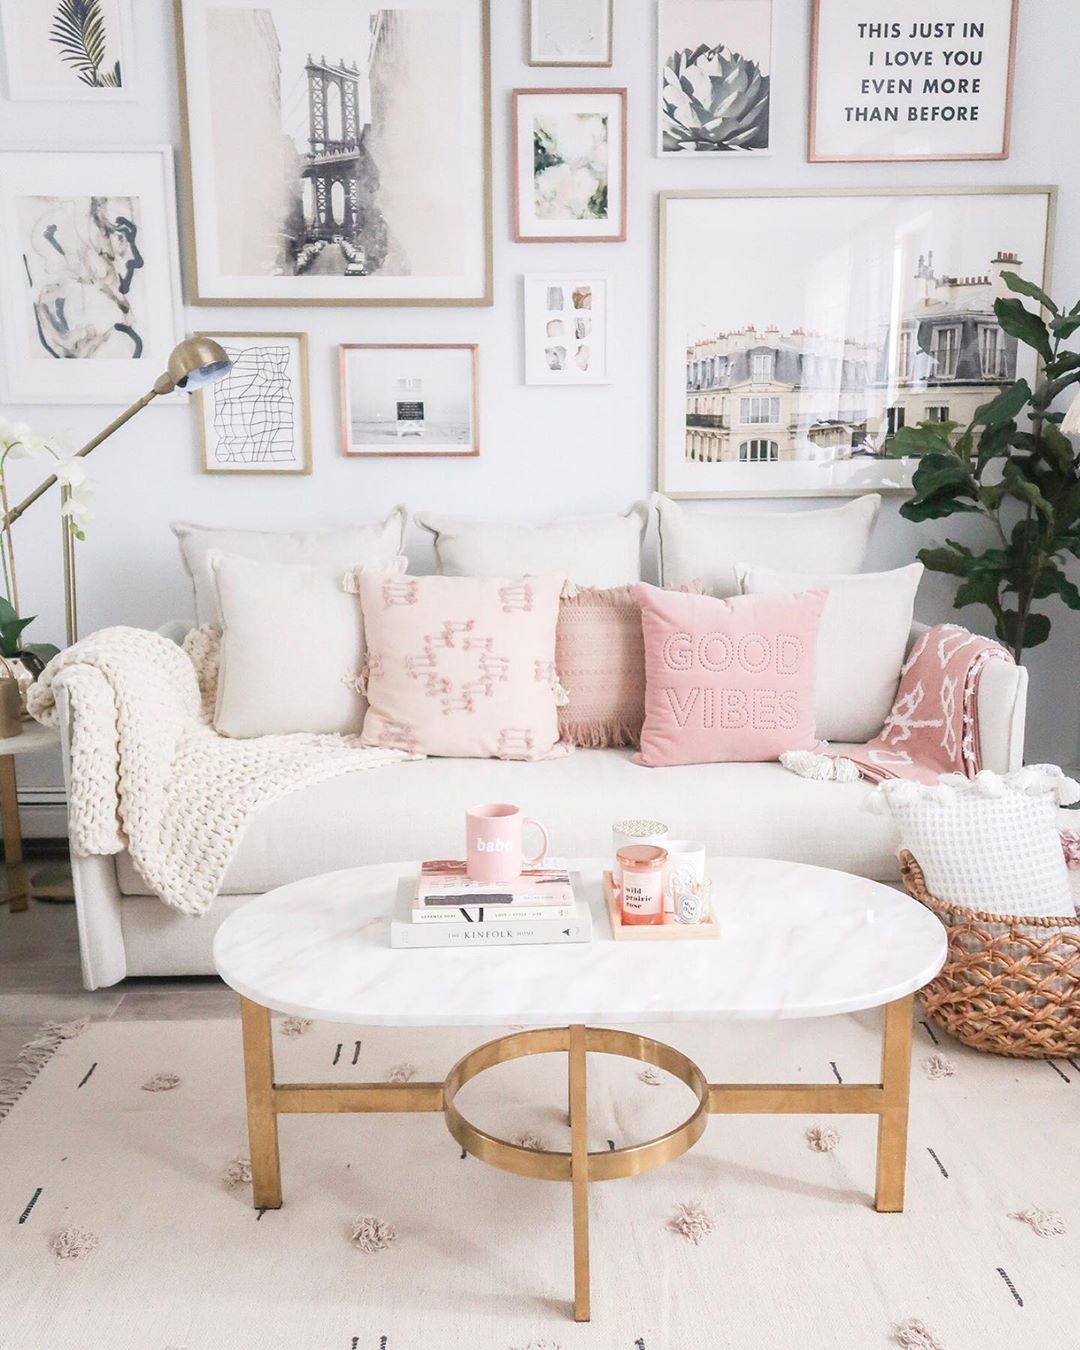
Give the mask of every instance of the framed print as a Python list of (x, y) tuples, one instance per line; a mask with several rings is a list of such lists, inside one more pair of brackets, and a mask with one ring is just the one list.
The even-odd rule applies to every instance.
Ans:
[(609, 384), (611, 313), (609, 276), (591, 273), (527, 274), (524, 279), (524, 323), (525, 383), (530, 384), (561, 385)]
[(12, 403), (130, 404), (146, 393), (167, 367), (168, 359), (180, 336), (180, 295), (171, 148), (151, 148), (121, 151), (0, 150), (0, 332), (5, 358), (0, 376), (0, 396)]
[(659, 486), (674, 497), (841, 495), (908, 490), (916, 461), (889, 458), (890, 439), (902, 425), (937, 420), (963, 424), (1004, 385), (1021, 376), (1036, 379), (1035, 360), (996, 323), (994, 299), (1008, 293), (1001, 276), (1008, 270), (1042, 286), (1049, 275), (1055, 192), (1053, 188), (999, 188), (665, 193), (661, 195)]
[(224, 6), (219, 0), (175, 0), (180, 63), (191, 300), (197, 304), (488, 305), (492, 302), (490, 162), (490, 0), (400, 0), (391, 8), (343, 0), (244, 0)]
[(106, 103), (133, 99), (134, 68), (132, 0), (0, 0), (0, 41), (5, 59), (8, 96), (14, 100)]
[(626, 184), (627, 180), (626, 89), (520, 89), (513, 92), (515, 224), (515, 242), (620, 242), (626, 239)]
[(658, 0), (659, 101), (658, 106), (658, 152), (662, 157), (699, 155), (707, 159), (716, 154), (768, 155), (771, 148), (772, 55), (774, 22), (773, 0)]
[(612, 63), (612, 41), (614, 0), (529, 0), (529, 65), (552, 67), (610, 67)]
[(923, 13), (915, 13), (906, 0), (888, 0), (869, 9), (857, 0), (813, 0), (808, 158), (812, 161), (914, 161), (1004, 159), (1008, 157), (1019, 0), (938, 0)]
[(212, 332), (199, 335), (215, 339), (223, 346), (233, 364), (227, 375), (195, 393), (200, 429), (201, 468), (204, 473), (254, 474), (307, 474), (311, 472), (311, 433), (308, 372), (308, 341), (306, 333), (234, 333)]
[(348, 456), (474, 456), (479, 454), (478, 346), (466, 344), (346, 344), (340, 348), (343, 453)]

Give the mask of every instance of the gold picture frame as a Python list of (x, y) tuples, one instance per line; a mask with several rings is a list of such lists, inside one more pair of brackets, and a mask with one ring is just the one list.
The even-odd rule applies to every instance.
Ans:
[[(275, 340), (295, 344), (297, 369), (289, 384), (294, 388), (295, 432), (300, 436), (302, 452), (296, 467), (265, 467), (258, 460), (246, 467), (225, 467), (210, 464), (208, 426), (212, 402), (222, 399), (229, 391), (229, 375), (219, 382), (197, 391), (193, 402), (198, 423), (200, 447), (200, 472), (211, 475), (248, 476), (268, 475), (300, 477), (312, 474), (312, 434), (308, 334), (301, 332), (240, 332), (230, 331), (200, 332), (198, 336), (212, 338), (228, 349), (238, 341), (264, 343)], [(263, 425), (262, 432), (272, 434), (273, 429)]]
[[(345, 458), (474, 458), (480, 455), (479, 343), (352, 343), (339, 345), (341, 452)], [(451, 353), (467, 353), (469, 368), (469, 388), (465, 401), (453, 400), (455, 414), (465, 414), (466, 445), (460, 449), (452, 438), (429, 440), (427, 448), (395, 449), (395, 442), (410, 436), (423, 440), (427, 433), (429, 390), (423, 388), (423, 376), (436, 373), (436, 352), (445, 358)], [(373, 353), (423, 353), (412, 362), (422, 368), (417, 373), (422, 389), (408, 393), (398, 406), (396, 418), (377, 415), (391, 406), (388, 379), (400, 379), (401, 357), (388, 357), (378, 396), (364, 405), (373, 438), (366, 442), (354, 441), (353, 430), (357, 408), (352, 390), (358, 353), (366, 353), (374, 359)], [(456, 425), (446, 417), (450, 404), (445, 385), (434, 401), (443, 408), (442, 436), (450, 438)]]
[[(851, 418), (849, 454), (843, 455), (843, 427), (814, 407), (815, 422), (804, 429), (806, 438), (820, 426), (825, 455), (783, 454), (779, 444), (805, 421), (809, 406), (785, 408), (781, 361), (775, 361), (772, 381), (757, 377), (749, 360), (737, 368), (735, 347), (749, 344), (764, 349), (784, 346), (785, 275), (813, 278), (814, 296), (788, 334), (804, 344), (821, 339), (815, 358), (828, 358), (824, 342), (861, 335), (819, 332), (813, 314), (834, 311), (838, 283), (853, 302), (865, 299), (854, 273), (854, 262), (864, 261), (881, 225), (880, 206), (858, 229), (858, 199), (922, 201), (926, 209), (917, 229), (931, 231), (935, 199), (970, 202), (969, 210), (955, 212), (945, 256), (921, 247), (915, 227), (904, 235), (904, 266), (917, 267), (931, 299), (936, 281), (953, 288), (993, 290), (992, 274), (1027, 262), (1030, 276), (1045, 287), (1052, 272), (1057, 191), (1052, 185), (969, 187), (935, 186), (798, 189), (669, 190), (659, 195), (659, 251), (657, 477), (659, 491), (675, 499), (850, 497), (872, 492), (908, 496), (913, 462), (887, 458), (874, 441), (889, 436), (888, 413), (892, 405), (906, 409), (899, 425), (941, 415), (941, 404), (955, 394), (947, 418), (965, 423), (971, 401), (986, 402), (1009, 377), (1009, 355), (998, 370), (980, 370), (978, 380), (914, 361), (937, 361), (940, 354), (920, 343), (923, 314), (913, 317), (900, 307), (896, 334), (891, 317), (886, 342), (877, 334), (882, 373), (866, 385), (887, 392), (875, 430), (863, 425), (866, 450), (854, 434), (860, 418)], [(732, 347), (729, 366), (719, 345), (715, 354), (721, 368), (698, 386), (687, 328), (673, 329), (681, 294), (691, 292), (697, 316), (707, 291), (719, 283), (709, 268), (733, 264), (739, 292), (753, 293), (754, 314), (728, 288), (710, 327)], [(673, 214), (687, 204), (723, 203), (724, 256), (696, 252), (685, 228), (673, 229)], [(691, 430), (705, 436), (746, 437), (747, 456), (737, 443), (738, 462), (721, 448), (687, 445)], [(836, 221), (813, 219), (807, 204), (833, 199), (837, 202)], [(1024, 220), (1021, 203), (1010, 212), (1006, 205), (1023, 196), (1042, 200), (1041, 215)], [(911, 371), (897, 371), (903, 348), (898, 333), (910, 327)], [(728, 407), (688, 405), (697, 397), (727, 397)], [(770, 432), (764, 403), (781, 402), (775, 428)], [(756, 219), (741, 220), (740, 202), (761, 205)], [(805, 253), (827, 233), (827, 249), (808, 262)], [(1022, 237), (1033, 246), (1015, 259), (1013, 237)], [(982, 248), (992, 235), (998, 257), (983, 256)], [(897, 276), (893, 254), (881, 277)], [(867, 472), (876, 464), (889, 466), (889, 475)], [(742, 237), (752, 237), (752, 247), (739, 252)], [(854, 243), (845, 253), (845, 229)], [(808, 386), (795, 384), (803, 401)], [(991, 311), (984, 323), (997, 327)], [(998, 198), (997, 212), (985, 199)]]
[[(213, 306), (284, 306), (489, 307), (494, 303), (491, 81), (491, 0), (451, 0), (461, 14), (471, 16), (478, 46), (475, 56), (479, 81), (462, 80), (466, 90), (481, 86), (469, 133), (474, 150), (475, 190), (465, 197), (461, 277), (440, 272), (417, 277), (415, 286), (402, 285), (396, 292), (384, 284), (361, 293), (326, 287), (322, 281), (348, 279), (348, 270), (323, 277), (269, 272), (239, 276), (209, 266), (201, 243), (199, 178), (214, 174), (201, 166), (215, 154), (214, 137), (197, 133), (196, 126), (207, 131), (211, 101), (208, 88), (193, 92), (193, 82), (208, 79), (204, 38), (196, 42), (184, 25), (189, 6), (207, 6), (211, 0), (173, 0), (179, 83), (182, 148), (180, 187), (184, 225), (184, 258), (189, 304)], [(329, 63), (324, 59), (309, 61), (321, 76), (323, 94), (337, 84), (341, 107), (351, 102), (344, 86), (351, 85), (354, 98), (360, 75), (356, 61), (334, 55)], [(259, 7), (249, 2), (239, 13), (257, 14), (272, 25), (275, 4), (295, 22), (295, 0), (265, 0)], [(351, 154), (360, 155), (363, 138), (342, 122), (341, 135)], [(384, 282), (411, 279), (407, 273), (385, 278), (357, 270), (351, 279)], [(260, 43), (247, 46), (246, 65), (258, 58)], [(358, 216), (361, 210), (347, 188), (348, 210)], [(340, 182), (328, 176), (324, 185), (328, 196)], [(347, 258), (349, 267), (366, 265), (364, 258)], [(336, 144), (322, 146), (331, 161)], [(320, 218), (319, 229), (324, 234), (332, 225)], [(314, 43), (314, 38), (305, 30), (302, 36)], [(461, 279), (461, 294), (452, 291)], [(328, 109), (326, 135), (331, 135)], [(306, 283), (298, 289), (288, 283)]]

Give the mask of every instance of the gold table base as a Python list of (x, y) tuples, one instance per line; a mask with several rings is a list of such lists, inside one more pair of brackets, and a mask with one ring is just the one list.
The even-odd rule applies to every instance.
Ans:
[[(885, 1005), (880, 1083), (874, 1084), (710, 1084), (695, 1063), (673, 1047), (635, 1033), (575, 1025), (518, 1032), (489, 1042), (461, 1057), (442, 1083), (275, 1084), (270, 1010), (243, 997), (241, 1006), (254, 1207), (261, 1209), (280, 1208), (282, 1200), (277, 1120), (279, 1114), (441, 1112), (457, 1144), (477, 1158), (516, 1175), (571, 1183), (574, 1269), (574, 1318), (581, 1323), (590, 1319), (588, 1183), (641, 1174), (679, 1158), (702, 1137), (710, 1114), (871, 1114), (879, 1117), (875, 1206), (879, 1212), (901, 1212), (904, 1203), (913, 1011), (913, 995)], [(472, 1078), (501, 1063), (541, 1053), (567, 1053), (571, 1151), (528, 1149), (492, 1135), (469, 1122), (456, 1107), (457, 1094)], [(587, 1054), (621, 1055), (663, 1069), (684, 1083), (697, 1097), (697, 1106), (684, 1122), (655, 1139), (619, 1149), (590, 1153), (587, 1147)]]

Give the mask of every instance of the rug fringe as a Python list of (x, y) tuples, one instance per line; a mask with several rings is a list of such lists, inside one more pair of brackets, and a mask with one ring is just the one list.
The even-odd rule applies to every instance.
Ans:
[(49, 1022), (43, 1025), (39, 1032), (21, 1048), (11, 1072), (0, 1080), (0, 1121), (4, 1120), (53, 1056), (63, 1042), (82, 1034), (89, 1023), (86, 1018), (64, 1023)]

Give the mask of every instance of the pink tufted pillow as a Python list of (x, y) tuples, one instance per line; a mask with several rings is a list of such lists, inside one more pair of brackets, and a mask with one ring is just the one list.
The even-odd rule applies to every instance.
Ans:
[(816, 745), (814, 702), (817, 634), (828, 590), (719, 599), (702, 595), (680, 594), (641, 583), (636, 589), (641, 604), (646, 666), (645, 718), (638, 761), (650, 766), (715, 762), (750, 762), (774, 760), (785, 750), (810, 749)]
[(551, 752), (559, 740), (556, 700), (555, 633), (564, 578), (560, 575), (514, 579), (433, 576), (415, 577), (393, 572), (364, 569), (346, 578), (346, 588), (359, 594), (363, 610), (367, 647), (365, 676), (368, 707), (362, 734), (362, 743), (437, 756), (518, 759), (540, 759)]
[[(562, 598), (556, 638), (556, 666), (570, 702), (559, 709), (559, 724), (562, 741), (587, 748), (638, 746), (645, 713), (645, 658), (640, 605), (633, 585), (605, 589), (583, 588)], [(678, 589), (684, 592), (702, 593), (704, 584), (696, 581)]]

